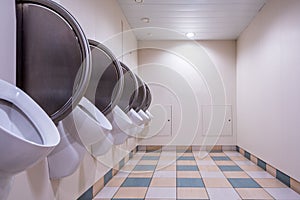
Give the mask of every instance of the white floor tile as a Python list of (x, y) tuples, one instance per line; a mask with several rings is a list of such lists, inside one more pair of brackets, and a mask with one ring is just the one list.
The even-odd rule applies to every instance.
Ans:
[(198, 160), (196, 161), (197, 165), (201, 165), (201, 166), (205, 165), (209, 165), (214, 166), (216, 165), (214, 161), (212, 160)]
[(232, 188), (207, 188), (207, 190), (210, 200), (239, 200), (241, 199), (237, 192)]
[(172, 178), (176, 177), (176, 171), (155, 171), (153, 177), (161, 177), (168, 178)]
[(124, 177), (128, 177), (129, 176), (129, 172), (120, 171), (113, 177), (118, 177), (119, 178)]
[(135, 165), (141, 160), (130, 160), (125, 164), (128, 165)]
[(247, 174), (252, 178), (275, 178), (267, 172), (263, 171), (246, 171)]
[(228, 156), (233, 156), (237, 157), (238, 156), (242, 156), (243, 158), (243, 155), (238, 152), (232, 151), (224, 151), (224, 153)]
[(249, 161), (234, 161), (237, 165), (241, 166), (242, 165), (251, 166), (255, 165), (253, 162)]
[(207, 171), (200, 171), (201, 176), (204, 178), (225, 178), (224, 174), (221, 172)]
[(94, 200), (97, 200), (98, 197), (99, 199), (102, 198), (102, 199), (105, 198), (112, 198), (119, 188), (120, 187), (105, 187), (95, 196)]
[(277, 200), (298, 200), (300, 199), (300, 195), (291, 189), (289, 188), (264, 188), (267, 192)]
[(176, 188), (174, 187), (150, 187), (147, 192), (146, 197), (147, 198), (156, 198), (160, 199), (165, 198), (174, 198), (175, 200), (176, 196)]

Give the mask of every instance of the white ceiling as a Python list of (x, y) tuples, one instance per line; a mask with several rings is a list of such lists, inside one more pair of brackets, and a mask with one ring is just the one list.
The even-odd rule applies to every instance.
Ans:
[[(188, 32), (193, 32), (197, 35), (192, 39), (203, 40), (211, 40), (236, 39), (247, 26), (263, 6), (267, 0), (145, 0), (141, 3), (136, 3), (135, 0), (118, 0), (119, 3), (130, 25), (135, 31), (136, 36), (140, 40), (178, 40), (187, 39), (184, 34)], [(149, 23), (142, 22), (141, 19), (146, 17), (150, 19)]]

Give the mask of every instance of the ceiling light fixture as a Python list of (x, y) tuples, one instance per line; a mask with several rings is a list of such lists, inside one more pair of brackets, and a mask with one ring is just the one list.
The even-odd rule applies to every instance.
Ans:
[(150, 21), (150, 19), (146, 17), (142, 18), (141, 17), (141, 21), (145, 23), (149, 23)]
[(189, 32), (185, 34), (187, 36), (185, 37), (192, 38), (196, 35), (195, 34), (194, 32)]
[(143, 0), (135, 0), (136, 3), (143, 3)]

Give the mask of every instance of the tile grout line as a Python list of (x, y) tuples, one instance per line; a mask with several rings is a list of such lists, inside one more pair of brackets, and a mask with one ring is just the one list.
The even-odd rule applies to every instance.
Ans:
[[(111, 199), (114, 199), (115, 196), (121, 188), (123, 183), (124, 183), (129, 176), (133, 170), (133, 168), (128, 175), (124, 180), (120, 186), (119, 186), (117, 191), (115, 193)], [(138, 165), (136, 164), (142, 159), (139, 159), (139, 160), (134, 166)], [(130, 158), (127, 162), (131, 159), (133, 158)], [(124, 164), (123, 168), (125, 166)], [(137, 150), (136, 153), (138, 152)], [(144, 154), (143, 153), (143, 155), (144, 155)], [(132, 155), (132, 157), (133, 157), (133, 156)]]
[[(106, 180), (102, 180), (104, 181), (103, 187), (94, 195), (92, 195), (92, 199), (94, 199), (101, 190), (109, 183), (112, 179), (125, 165), (131, 158), (130, 159), (131, 155), (130, 157), (131, 153), (133, 158), (133, 155), (137, 153), (138, 152), (137, 150), (138, 146), (137, 146), (135, 147), (130, 151), (129, 152), (129, 153), (118, 162), (118, 169), (116, 174), (114, 176), (113, 173), (114, 167), (109, 170), (105, 175), (98, 180), (97, 179), (96, 183), (102, 179), (111, 171), (112, 175), (110, 179), (109, 179), (106, 184), (105, 181)], [(124, 158), (124, 164), (120, 169), (120, 163)], [(92, 192), (93, 194), (93, 190), (95, 185), (94, 183), (91, 187), (92, 188)], [(125, 164), (125, 160), (128, 155), (128, 160)], [(120, 187), (118, 189), (113, 196), (113, 198), (115, 194), (119, 191)], [(85, 193), (84, 191), (83, 195)]]
[[(270, 194), (266, 189), (265, 191), (265, 187), (263, 187), (258, 183), (256, 184), (260, 185), (261, 189), (263, 189), (263, 191), (264, 191), (268, 194), (275, 200), (276, 198)], [(244, 157), (246, 158), (242, 153), (238, 152), (239, 153)], [(255, 164), (253, 161), (248, 159), (249, 161)], [(250, 176), (255, 182), (256, 182), (256, 180)], [(254, 154), (249, 154), (252, 155)], [(259, 165), (254, 165), (257, 166)], [(261, 168), (260, 165), (259, 167)], [(275, 178), (277, 179), (276, 176)], [(234, 189), (236, 190), (235, 187)], [(238, 191), (237, 193), (239, 194)]]
[[(267, 172), (282, 183), (297, 193), (300, 194), (300, 188), (298, 192), (297, 190), (292, 188), (291, 181), (292, 180), (296, 181), (299, 185), (300, 183), (293, 178), (289, 176), (283, 172), (279, 170), (273, 166), (269, 164), (263, 160), (259, 158), (253, 154), (249, 152), (238, 146), (236, 146), (236, 151), (240, 153), (243, 156), (253, 163), (257, 166), (261, 168), (265, 171)], [(277, 177), (277, 173), (282, 174), (284, 175), (282, 176), (288, 177), (289, 181), (289, 184), (285, 183), (285, 181), (281, 180)], [(257, 158), (257, 162), (257, 163), (256, 163), (246, 157), (246, 154), (250, 154), (250, 158), (251, 156), (251, 155)], [(275, 176), (270, 172), (267, 170), (267, 166), (269, 166), (275, 169)], [(261, 166), (258, 164), (259, 163), (258, 160), (259, 160), (264, 163), (265, 163), (265, 169)], [(244, 154), (242, 153), (243, 151), (244, 153)]]

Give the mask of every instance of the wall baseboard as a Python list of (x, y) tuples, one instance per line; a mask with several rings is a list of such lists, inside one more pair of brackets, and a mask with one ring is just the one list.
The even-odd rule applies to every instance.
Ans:
[(236, 146), (236, 150), (249, 160), (251, 161), (264, 170), (268, 172), (274, 177), (276, 178), (284, 184), (289, 187), (295, 191), (300, 194), (300, 182), (291, 177), (287, 175), (283, 172), (277, 169), (254, 155), (249, 152), (238, 146)]
[(213, 152), (232, 151), (236, 151), (240, 153), (249, 160), (251, 161), (264, 170), (270, 173), (270, 174), (295, 191), (300, 194), (300, 183), (296, 180), (277, 169), (249, 152), (238, 146), (230, 145), (201, 146), (173, 146), (151, 145), (138, 145), (128, 154), (119, 162), (119, 164), (111, 169), (102, 177), (80, 197), (79, 196), (78, 200), (91, 200), (91, 197), (95, 197), (98, 192), (110, 181), (112, 177), (118, 173), (118, 172), (136, 152), (140, 151), (151, 152), (171, 151), (182, 152), (189, 152), (203, 150)]
[(97, 193), (101, 191), (101, 190), (119, 171), (133, 156), (138, 150), (138, 146), (137, 146), (129, 152), (125, 157), (121, 159), (117, 165), (112, 168), (102, 177), (98, 180), (77, 199), (78, 200), (91, 200), (95, 197)]

